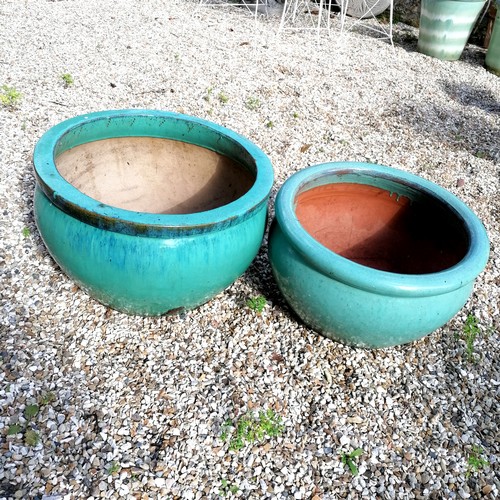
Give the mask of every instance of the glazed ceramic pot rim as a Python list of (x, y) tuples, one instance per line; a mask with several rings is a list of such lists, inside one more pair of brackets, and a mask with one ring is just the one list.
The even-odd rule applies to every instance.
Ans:
[[(415, 175), (389, 167), (361, 162), (332, 162), (312, 166), (299, 171), (286, 180), (278, 193), (275, 204), (276, 218), (280, 227), (295, 248), (311, 266), (328, 276), (351, 286), (384, 295), (409, 296), (428, 296), (451, 292), (473, 281), (486, 265), (489, 254), (489, 243), (485, 228), (479, 219), (464, 203), (451, 193), (436, 184)], [(439, 272), (419, 275), (401, 274), (384, 271), (364, 266), (341, 256), (328, 249), (311, 236), (302, 226), (295, 215), (296, 198), (299, 193), (320, 185), (327, 184), (330, 178), (344, 175), (350, 176), (345, 182), (354, 182), (352, 176), (370, 176), (399, 184), (403, 183), (411, 188), (422, 192), (447, 204), (457, 217), (462, 220), (469, 238), (469, 248), (463, 259), (454, 266)]]
[[(222, 226), (227, 227), (241, 222), (249, 217), (267, 201), (273, 182), (273, 170), (269, 159), (265, 153), (249, 140), (233, 131), (209, 121), (179, 113), (157, 110), (129, 109), (127, 110), (106, 110), (77, 116), (55, 125), (42, 136), (36, 145), (33, 157), (34, 170), (39, 186), (52, 203), (65, 212), (85, 222), (107, 230), (136, 235), (141, 232), (150, 236), (163, 236), (167, 233), (207, 232)], [(203, 147), (239, 161), (237, 157), (231, 156), (230, 152), (244, 154), (255, 167), (255, 180), (251, 188), (244, 195), (230, 203), (210, 210), (189, 214), (160, 214), (131, 211), (107, 205), (83, 193), (66, 180), (59, 172), (55, 163), (55, 157), (66, 150), (79, 145), (96, 140), (133, 136), (171, 139)], [(142, 120), (142, 129), (147, 129), (148, 122), (164, 124), (169, 120), (177, 125), (169, 127), (169, 131), (162, 131), (152, 125), (145, 134), (140, 128), (136, 131), (129, 127), (128, 133), (118, 134), (111, 132), (107, 135), (101, 134), (92, 139), (78, 142), (78, 138), (71, 139), (69, 147), (60, 146), (66, 138), (78, 135), (78, 129), (95, 121), (124, 120)], [(203, 140), (207, 132), (212, 137), (218, 136), (223, 140), (217, 140), (217, 145), (228, 148), (227, 151), (216, 149), (213, 144), (207, 143)], [(183, 137), (197, 128), (205, 134), (192, 134), (188, 137)]]

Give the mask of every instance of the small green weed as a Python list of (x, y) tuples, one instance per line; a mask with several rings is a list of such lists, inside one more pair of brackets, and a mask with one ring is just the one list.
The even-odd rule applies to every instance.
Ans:
[(238, 486), (229, 482), (227, 479), (221, 479), (221, 487), (219, 491), (219, 495), (224, 497), (228, 495), (229, 494), (236, 494), (239, 490)]
[(7, 432), (7, 436), (17, 435), (18, 434), (22, 432), (22, 427), (18, 424), (14, 424), (9, 426)]
[(293, 115), (292, 115), (294, 119), (298, 119), (299, 117), (299, 113), (297, 112), (293, 112)]
[(234, 451), (239, 451), (248, 444), (262, 441), (267, 435), (271, 438), (279, 436), (285, 430), (280, 416), (275, 413), (271, 408), (265, 412), (260, 410), (257, 418), (254, 414), (247, 414), (241, 417), (238, 421), (234, 423), (229, 419), (224, 423), (221, 435), (221, 439), (226, 442), (229, 438), (229, 450)]
[(467, 461), (467, 467), (466, 476), (467, 478), (474, 474), (479, 472), (480, 470), (489, 465), (488, 460), (481, 455), (485, 452), (480, 446), (475, 445), (472, 449)]
[(47, 405), (55, 401), (56, 399), (56, 397), (54, 393), (50, 391), (48, 392), (43, 394), (40, 399), (39, 402), (40, 405)]
[(204, 94), (203, 98), (206, 102), (210, 102), (213, 93), (213, 89), (214, 88), (211, 87), (207, 88), (205, 95)]
[(474, 351), (474, 343), (480, 332), (476, 317), (470, 313), (466, 319), (465, 324), (463, 328), (463, 338), (466, 344), (466, 349), (465, 351), (468, 362), (473, 362), (475, 360)]
[(490, 159), (490, 155), (487, 152), (483, 151), (476, 151), (475, 156), (480, 159)]
[(420, 165), (421, 169), (424, 171), (432, 170), (434, 167), (434, 165), (430, 162), (423, 161)]
[(266, 123), (266, 128), (273, 128), (274, 126), (273, 120), (272, 122), (271, 120)]
[(28, 238), (31, 234), (31, 232), (29, 228), (30, 227), (24, 227), (22, 231), (22, 234), (24, 238)]
[(254, 111), (260, 108), (261, 104), (260, 100), (257, 98), (252, 96), (248, 98), (245, 104), (245, 107), (250, 110)]
[(222, 92), (220, 92), (218, 96), (219, 101), (223, 104), (225, 104), (229, 101), (229, 97), (225, 94)]
[(261, 295), (255, 297), (247, 299), (246, 305), (251, 309), (260, 314), (264, 309), (267, 304), (267, 301), (265, 297)]
[(37, 416), (39, 412), (39, 406), (35, 404), (30, 404), (25, 407), (24, 412), (24, 417), (28, 420), (30, 420)]
[(230, 431), (233, 426), (233, 423), (231, 419), (227, 419), (223, 424), (222, 427), (221, 435), (220, 437), (222, 441), (226, 442)]
[(22, 94), (13, 87), (10, 87), (6, 85), (1, 86), (0, 99), (0, 104), (5, 107), (13, 109), (17, 107), (20, 102), (22, 98)]
[(112, 462), (110, 466), (108, 467), (107, 472), (108, 475), (114, 475), (121, 471), (121, 465), (117, 462)]
[(348, 466), (351, 472), (354, 476), (359, 474), (359, 472), (355, 462), (355, 459), (360, 456), (364, 453), (364, 449), (358, 448), (349, 453), (343, 453), (341, 456), (341, 460), (343, 464)]
[(40, 440), (40, 438), (39, 434), (35, 431), (31, 429), (27, 430), (24, 436), (24, 438), (26, 445), (33, 447), (35, 447), (39, 444)]
[(65, 87), (69, 87), (73, 85), (74, 84), (74, 80), (73, 76), (69, 73), (65, 73), (61, 75), (61, 79), (62, 79), (65, 86)]

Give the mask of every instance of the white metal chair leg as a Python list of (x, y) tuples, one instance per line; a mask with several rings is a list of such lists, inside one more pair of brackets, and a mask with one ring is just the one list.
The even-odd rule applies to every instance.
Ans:
[(326, 22), (325, 22), (327, 33), (330, 34), (331, 24), (332, 7), (335, 3), (336, 4), (335, 0), (323, 0), (323, 9), (320, 13), (322, 21), (323, 11), (326, 11), (325, 16), (326, 14)]
[[(389, 26), (387, 30), (377, 21), (379, 28), (376, 28), (372, 26), (365, 25), (366, 28), (381, 34), (384, 35), (384, 38), (388, 38), (393, 47), (393, 20), (394, 0), (391, 0), (389, 6)], [(346, 29), (351, 29), (358, 25), (361, 25), (365, 17), (356, 19), (348, 28), (346, 28), (346, 19), (349, 8), (349, 0), (339, 0), (341, 10), (340, 15), (340, 32), (343, 33)], [(377, 4), (377, 2), (370, 7), (370, 9), (366, 12), (365, 16), (371, 16), (371, 18), (376, 20), (376, 16), (373, 12), (373, 10)]]
[(287, 10), (288, 8), (288, 0), (284, 0), (283, 9), (280, 21), (279, 30), (278, 28), (278, 33), (281, 33), (283, 30), (285, 22)]
[(340, 16), (340, 32), (342, 33), (344, 32), (346, 15), (347, 15), (347, 11), (349, 2), (349, 0), (339, 0), (340, 2), (340, 9), (341, 7)]
[(323, 11), (323, 4), (324, 0), (320, 0), (319, 6), (318, 9), (319, 9), (318, 14), (317, 31), (317, 35), (319, 38), (321, 28), (321, 24)]
[[(200, 0), (198, 4), (198, 8), (202, 6), (214, 6), (224, 7), (237, 6), (241, 7), (243, 6), (247, 8), (250, 12), (254, 14), (255, 20), (256, 21), (258, 20), (259, 6), (265, 6), (267, 11), (267, 5), (265, 4), (265, 0), (254, 0), (250, 2), (246, 2), (240, 3), (242, 2), (237, 3), (233, 1), (213, 2), (210, 0)], [(253, 11), (251, 7), (256, 7)]]
[[(315, 30), (319, 34), (322, 27), (323, 17), (328, 5), (326, 28), (328, 31), (330, 28), (330, 22), (329, 13), (331, 9), (332, 0), (320, 0), (318, 6), (311, 10), (311, 4), (309, 0), (285, 0), (283, 4), (283, 10), (278, 31), (279, 33), (286, 29), (299, 29), (297, 30), (310, 29)], [(308, 17), (309, 26), (291, 27), (287, 28), (285, 24), (289, 23), (293, 25), (298, 17), (299, 9), (304, 10), (304, 14)], [(318, 9), (317, 15), (317, 19), (313, 18), (316, 14), (316, 9)]]

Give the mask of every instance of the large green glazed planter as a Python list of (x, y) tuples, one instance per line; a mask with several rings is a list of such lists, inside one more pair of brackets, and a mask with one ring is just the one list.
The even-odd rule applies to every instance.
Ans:
[(443, 325), (461, 309), (470, 295), (476, 278), (486, 265), (489, 253), (489, 241), (482, 223), (466, 205), (446, 190), (417, 176), (388, 167), (363, 163), (342, 162), (322, 164), (307, 168), (295, 174), (284, 183), (276, 198), (275, 215), (269, 236), (269, 257), (276, 282), (289, 305), (308, 326), (328, 337), (346, 344), (368, 348), (381, 348), (403, 344), (419, 339)]
[(421, 5), (418, 45), (418, 50), (422, 53), (443, 60), (459, 60), (480, 13), (486, 0), (422, 0)]
[(500, 1), (497, 1), (497, 11), (493, 28), (485, 60), (485, 64), (487, 69), (498, 76), (500, 76)]
[(232, 131), (204, 120), (175, 113), (146, 110), (101, 111), (73, 118), (56, 125), (44, 134), (35, 147), (33, 160), (37, 182), (34, 204), (36, 223), (47, 248), (62, 270), (82, 288), (103, 304), (130, 314), (159, 315), (195, 307), (205, 302), (232, 283), (246, 270), (259, 250), (266, 224), (268, 199), (273, 180), (272, 166), (266, 155), (251, 142)]

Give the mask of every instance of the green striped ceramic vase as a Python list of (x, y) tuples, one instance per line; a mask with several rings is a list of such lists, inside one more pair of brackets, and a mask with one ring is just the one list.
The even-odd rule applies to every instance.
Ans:
[(422, 0), (419, 32), (418, 49), (421, 53), (443, 60), (455, 60), (459, 59), (481, 11), (485, 3), (485, 0), (474, 1), (470, 0)]

